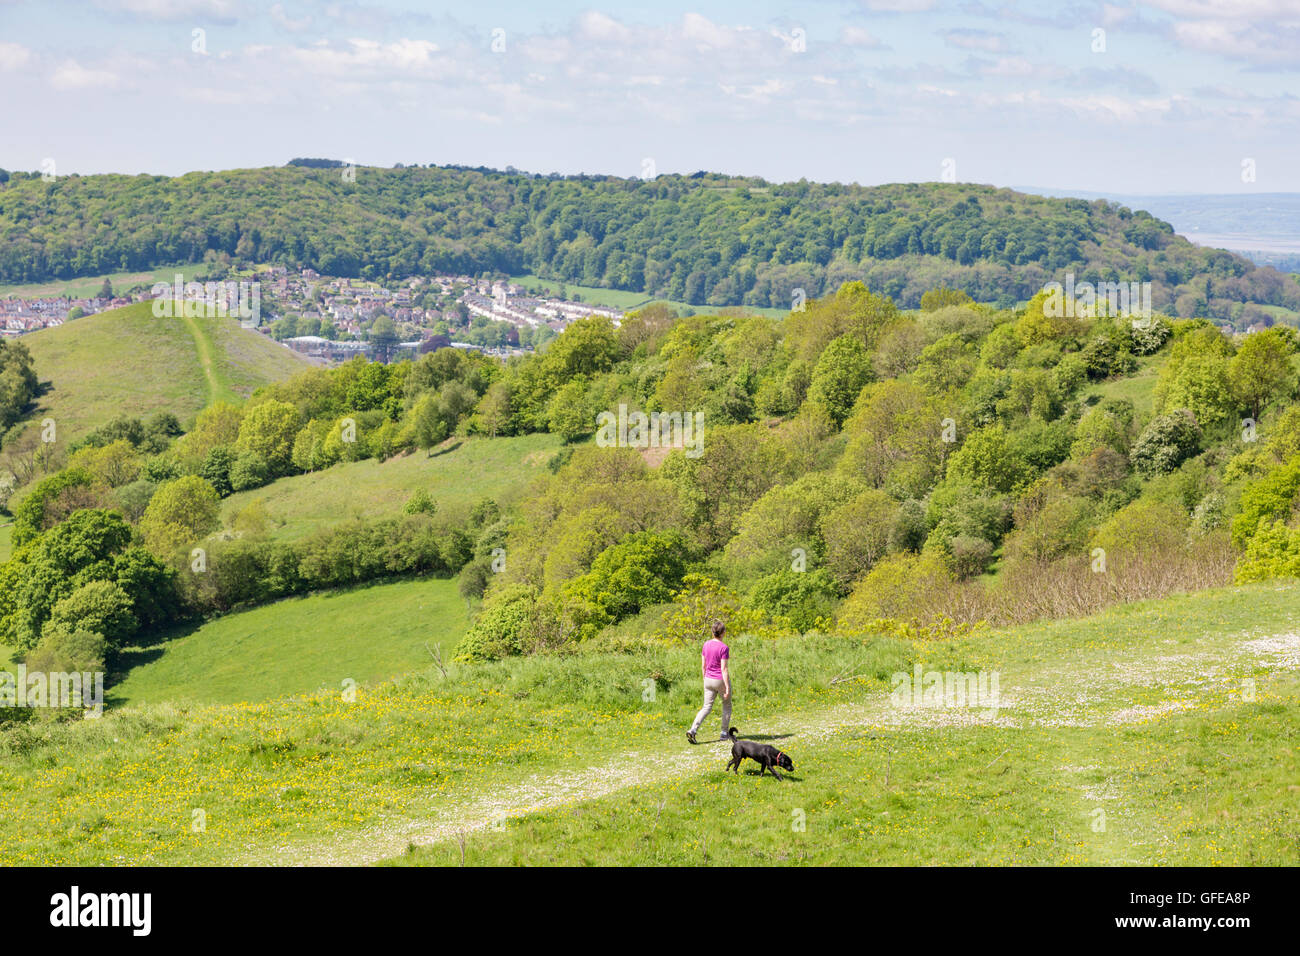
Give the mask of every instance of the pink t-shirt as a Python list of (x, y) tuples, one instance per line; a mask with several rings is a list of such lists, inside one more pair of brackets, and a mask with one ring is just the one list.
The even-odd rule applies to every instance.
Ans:
[(705, 642), (702, 649), (702, 654), (704, 662), (705, 679), (723, 679), (721, 661), (729, 658), (729, 648), (724, 642), (716, 638), (712, 638)]

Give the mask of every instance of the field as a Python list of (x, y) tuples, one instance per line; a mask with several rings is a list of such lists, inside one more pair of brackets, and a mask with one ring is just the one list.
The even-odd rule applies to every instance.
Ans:
[[(527, 287), (541, 286), (556, 294), (562, 286), (570, 295), (577, 293), (584, 303), (631, 311), (653, 303), (663, 304), (675, 309), (680, 314), (699, 312), (716, 313), (721, 311), (721, 307), (708, 307), (652, 297), (640, 292), (585, 286), (529, 275), (511, 276), (510, 281)], [(758, 314), (774, 318), (784, 318), (790, 309), (750, 306), (736, 306), (731, 308), (753, 314)]]
[(1162, 353), (1152, 358), (1140, 360), (1139, 368), (1133, 375), (1113, 379), (1097, 384), (1085, 392), (1085, 397), (1097, 396), (1101, 399), (1123, 399), (1133, 403), (1135, 414), (1140, 418), (1153, 414), (1154, 404), (1154, 390), (1160, 371), (1168, 360), (1168, 353)]
[[(578, 653), (426, 671), (346, 696), (338, 690), (231, 706), (130, 705), (93, 722), (25, 724), (0, 736), (7, 771), (0, 779), (0, 863), (462, 863), (666, 863), (1093, 863), (1296, 864), (1300, 859), (1296, 822), (1300, 581), (1211, 591), (1111, 609), (1092, 618), (986, 632), (958, 641), (905, 642), (878, 636), (734, 640), (737, 705), (732, 721), (744, 735), (771, 741), (793, 755), (796, 771), (787, 781), (724, 773), (725, 744), (687, 745), (680, 734), (697, 706), (698, 656), (693, 648)], [(1000, 694), (974, 708), (901, 707), (891, 700), (891, 674), (923, 671), (997, 674)]]
[(223, 520), (227, 521), (253, 501), (261, 498), (274, 526), (269, 531), (278, 538), (294, 539), (351, 517), (374, 518), (398, 514), (416, 489), (426, 489), (444, 512), (464, 512), (482, 497), (491, 497), (504, 504), (520, 493), (534, 475), (546, 474), (546, 465), (560, 446), (560, 439), (547, 433), (505, 438), (469, 438), (455, 441), (432, 457), (420, 450), (381, 462), (371, 459), (337, 465), (326, 470), (281, 479), (267, 486), (233, 495), (223, 501)]
[(81, 277), (37, 283), (17, 284), (0, 284), (0, 297), (17, 296), (27, 298), (48, 297), (95, 298), (100, 292), (105, 277), (109, 279), (115, 292), (119, 294), (128, 291), (137, 286), (151, 286), (159, 282), (172, 282), (176, 273), (188, 276), (206, 268), (200, 264), (183, 264), (133, 272), (121, 272), (92, 277)]
[(146, 302), (90, 316), (23, 336), (20, 341), (32, 351), (39, 379), (51, 387), (38, 400), (32, 419), (54, 418), (60, 440), (72, 440), (121, 415), (146, 417), (157, 412), (171, 411), (184, 422), (213, 401), (246, 397), (259, 385), (281, 379), (307, 367), (305, 359), (257, 332), (240, 328), (236, 319), (211, 318), (163, 319), (153, 317), (151, 303)]
[(448, 660), (467, 624), (467, 610), (453, 580), (424, 579), (293, 598), (216, 619), (155, 646), (127, 649), (122, 664), (125, 676), (106, 691), (107, 706), (163, 701), (193, 704), (227, 704), (264, 701), (274, 697), (342, 687), (346, 679), (363, 686), (429, 667), (433, 649), (439, 648)]

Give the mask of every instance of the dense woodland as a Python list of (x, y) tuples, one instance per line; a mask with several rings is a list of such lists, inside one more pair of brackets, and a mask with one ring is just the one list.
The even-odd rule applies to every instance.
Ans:
[[(632, 621), (639, 640), (694, 639), (710, 615), (725, 614), (741, 630), (920, 628), (928, 631), (1081, 613), (1121, 600), (1300, 571), (1300, 533), (1290, 525), (1300, 486), (1300, 407), (1295, 407), (1297, 334), (1283, 326), (1234, 340), (1205, 320), (1052, 317), (1041, 294), (1019, 311), (976, 305), (957, 290), (932, 289), (918, 313), (903, 313), (889, 297), (853, 282), (781, 320), (732, 314), (680, 317), (656, 305), (614, 324), (598, 317), (574, 323), (540, 353), (504, 363), (449, 348), (391, 366), (358, 359), (334, 369), (313, 369), (261, 389), (243, 405), (216, 404), (185, 424), (168, 415), (117, 421), (80, 441), (61, 458), (29, 462), (30, 483), (12, 499), (14, 554), (0, 569), (0, 640), (49, 663), (85, 664), (171, 624), (290, 594), (400, 575), (459, 575), (463, 595), (483, 605), (460, 650), (468, 658), (485, 658), (627, 637), (618, 627)], [(544, 476), (515, 503), (484, 499), (466, 513), (453, 513), (416, 487), (400, 512), (381, 520), (349, 520), (290, 542), (276, 537), (257, 499), (221, 527), (220, 499), (298, 473), (341, 467), (359, 458), (431, 453), (450, 437), (478, 441), (541, 430), (566, 440)], [(624, 405), (647, 412), (703, 413), (703, 451), (601, 446), (593, 440), (598, 414)], [(29, 446), (30, 422), (11, 427), (4, 442), (9, 465)]]
[(1078, 282), (1152, 281), (1155, 308), (1176, 316), (1206, 316), (1227, 322), (1264, 317), (1247, 302), (1300, 309), (1300, 285), (1293, 278), (1230, 253), (1193, 246), (1151, 215), (1101, 200), (1054, 199), (968, 184), (908, 184), (873, 187), (805, 182), (777, 184), (705, 173), (660, 176), (650, 181), (602, 176), (561, 177), (450, 167), (362, 168), (346, 179), (337, 168), (291, 167), (192, 173), (178, 177), (102, 175), (44, 180), (36, 173), (0, 175), (0, 281), (18, 283), (213, 260), (312, 267), (324, 274), (372, 278), (428, 273), (536, 274), (548, 279), (623, 290), (701, 306), (743, 305), (790, 308), (797, 288), (810, 298), (830, 294), (846, 281), (861, 279), (905, 308), (915, 308), (926, 290), (943, 284), (966, 292), (979, 301), (1011, 306), (1073, 271)]

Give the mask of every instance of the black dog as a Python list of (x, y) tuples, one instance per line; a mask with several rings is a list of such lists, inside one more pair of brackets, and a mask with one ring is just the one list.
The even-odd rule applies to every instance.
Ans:
[(791, 758), (771, 745), (738, 739), (736, 727), (729, 727), (729, 735), (732, 740), (732, 755), (727, 765), (726, 770), (734, 769), (738, 775), (740, 762), (747, 757), (761, 764), (760, 777), (769, 769), (777, 780), (783, 779), (777, 771), (778, 767), (792, 773), (794, 768)]

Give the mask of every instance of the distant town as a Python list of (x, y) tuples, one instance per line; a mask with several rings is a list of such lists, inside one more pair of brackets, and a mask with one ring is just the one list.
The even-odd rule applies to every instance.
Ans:
[[(500, 278), (448, 275), (414, 276), (388, 282), (324, 276), (311, 269), (292, 270), (280, 265), (224, 276), (180, 274), (180, 283), (256, 283), (259, 300), (257, 330), (299, 353), (326, 362), (339, 362), (358, 355), (389, 363), (444, 347), (473, 349), (503, 358), (531, 351), (557, 335), (573, 320), (595, 315), (621, 320), (623, 313), (618, 309), (585, 303), (567, 293), (563, 283), (526, 285)], [(167, 282), (137, 285), (127, 290), (114, 290), (107, 279), (98, 296), (82, 298), (9, 296), (0, 299), (0, 334), (11, 337), (73, 321), (84, 316), (158, 298)], [(213, 299), (188, 289), (185, 299)], [(219, 300), (234, 315), (234, 294), (229, 301)]]

